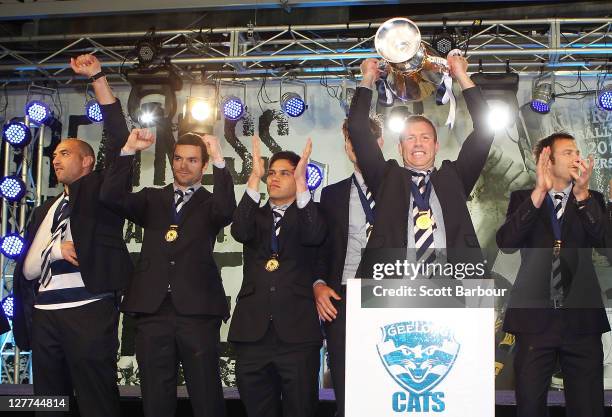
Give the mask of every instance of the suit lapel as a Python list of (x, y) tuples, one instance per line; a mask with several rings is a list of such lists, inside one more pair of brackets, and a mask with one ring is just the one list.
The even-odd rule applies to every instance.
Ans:
[(576, 210), (575, 197), (571, 189), (569, 195), (563, 214), (563, 218), (562, 231), (561, 236), (564, 241), (568, 235), (569, 229), (575, 220), (573, 219), (576, 215)]
[[(203, 187), (199, 187), (194, 193), (188, 201), (183, 206), (181, 210), (181, 215), (179, 221), (179, 225), (182, 225), (185, 221), (185, 219), (189, 217), (194, 210), (199, 206), (202, 201), (204, 201), (207, 195), (206, 191)], [(174, 205), (174, 199), (173, 202)]]
[[(279, 237), (279, 252), (282, 253), (286, 245), (285, 244), (291, 232), (297, 221), (297, 203), (294, 201), (287, 209), (280, 222), (281, 227)], [(272, 221), (269, 223), (272, 224)]]
[(350, 209), (350, 195), (352, 187), (352, 177), (349, 177), (342, 186), (341, 192), (338, 197), (338, 204), (335, 206), (339, 213), (337, 217), (340, 221), (340, 226), (342, 233), (343, 245), (342, 247), (346, 248), (348, 244), (348, 240)]

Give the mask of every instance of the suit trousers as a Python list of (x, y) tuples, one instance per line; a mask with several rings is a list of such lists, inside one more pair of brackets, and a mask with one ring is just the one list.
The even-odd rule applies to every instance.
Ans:
[[(113, 298), (105, 298), (78, 307), (53, 310), (34, 309), (32, 327), (32, 351), (34, 386), (34, 395), (43, 395), (72, 396), (74, 391), (81, 415), (89, 417), (114, 417), (120, 415), (119, 393), (117, 385), (118, 321), (119, 313)], [(65, 416), (65, 413), (43, 412), (36, 414), (44, 417)]]
[(170, 291), (158, 311), (152, 314), (136, 314), (136, 328), (135, 347), (140, 373), (144, 413), (146, 417), (174, 417), (177, 401), (177, 383), (179, 362), (182, 363), (187, 390), (189, 394), (194, 417), (225, 417), (225, 406), (219, 368), (219, 350), (221, 317), (201, 315), (179, 315), (172, 304)]
[(272, 320), (263, 338), (256, 342), (246, 342), (234, 343), (237, 358), (236, 363), (236, 374), (238, 390), (249, 417), (311, 417), (315, 415), (318, 402), (318, 379), (320, 363), (320, 343), (286, 343), (280, 339), (274, 328)]
[(331, 322), (324, 322), (324, 326), (330, 363), (330, 369), (337, 407), (336, 417), (344, 417), (345, 401), (345, 368), (346, 346), (346, 286), (342, 285), (339, 293), (341, 300), (331, 300), (338, 312), (336, 319)]
[(601, 334), (571, 334), (565, 329), (561, 310), (556, 310), (551, 324), (544, 332), (536, 334), (526, 333), (516, 334), (515, 361), (517, 417), (548, 417), (547, 396), (552, 376), (558, 359), (563, 376), (567, 417), (604, 417), (603, 362), (603, 353)]

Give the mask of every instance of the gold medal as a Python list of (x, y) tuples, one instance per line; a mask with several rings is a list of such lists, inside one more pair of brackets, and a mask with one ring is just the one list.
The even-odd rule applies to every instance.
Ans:
[(266, 263), (265, 267), (266, 271), (271, 272), (277, 271), (280, 266), (280, 263), (277, 257), (277, 255), (273, 255)]
[(165, 236), (165, 240), (168, 242), (174, 242), (178, 237), (178, 226), (176, 225), (171, 225), (169, 230), (166, 232)]
[(560, 253), (562, 242), (561, 240), (556, 240), (554, 241), (553, 250), (553, 255), (557, 257), (561, 254)]
[(426, 230), (431, 228), (433, 224), (433, 221), (429, 214), (429, 211), (422, 211), (417, 214), (416, 222), (416, 226), (421, 230)]

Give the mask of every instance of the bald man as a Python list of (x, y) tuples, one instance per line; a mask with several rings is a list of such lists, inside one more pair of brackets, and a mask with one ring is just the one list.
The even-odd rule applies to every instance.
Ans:
[[(68, 396), (75, 393), (81, 416), (119, 416), (120, 412), (116, 365), (118, 345), (118, 292), (124, 288), (132, 271), (132, 263), (122, 236), (124, 220), (99, 202), (100, 189), (104, 179), (104, 170), (94, 170), (95, 154), (90, 145), (79, 139), (69, 138), (61, 141), (53, 152), (52, 165), (59, 182), (63, 184), (63, 192), (35, 209), (26, 232), (27, 252), (19, 259), (14, 276), (14, 289), (16, 300), (14, 331), (16, 341), (21, 350), (32, 350), (34, 391), (36, 395), (57, 395)], [(106, 128), (114, 124), (124, 126), (120, 104), (114, 97), (104, 77), (97, 77), (92, 82), (103, 113)], [(128, 136), (127, 128), (118, 135), (109, 137), (105, 145), (105, 163), (108, 167), (120, 154)], [(45, 417), (56, 413), (46, 411)]]

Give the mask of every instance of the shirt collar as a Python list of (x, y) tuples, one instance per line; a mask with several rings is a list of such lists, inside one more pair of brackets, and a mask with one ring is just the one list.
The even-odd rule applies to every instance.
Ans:
[(201, 183), (197, 183), (192, 185), (188, 187), (182, 187), (175, 183), (174, 181), (173, 185), (173, 189), (174, 191), (178, 190), (185, 191), (190, 188), (194, 189), (194, 193), (199, 190), (202, 186), (202, 184)]
[(560, 191), (555, 191), (557, 190), (552, 189), (549, 191), (549, 195), (554, 199), (554, 195), (557, 193), (562, 192), (565, 194), (564, 198), (568, 196), (571, 191), (573, 184), (571, 181), (570, 184), (564, 189)]

